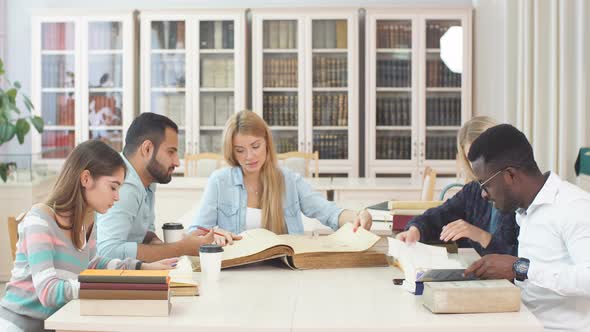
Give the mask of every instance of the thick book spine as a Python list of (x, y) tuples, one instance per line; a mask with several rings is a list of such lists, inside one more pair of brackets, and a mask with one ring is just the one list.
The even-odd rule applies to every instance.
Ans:
[(167, 277), (157, 276), (117, 276), (95, 275), (79, 275), (77, 280), (81, 283), (105, 283), (144, 284), (167, 284)]
[(150, 284), (148, 283), (144, 284), (136, 283), (138, 284), (122, 283), (88, 283), (84, 282), (79, 284), (81, 290), (85, 289), (104, 290), (167, 290), (168, 288), (167, 284), (154, 283)]
[(80, 289), (79, 296), (80, 299), (94, 299), (115, 300), (119, 299), (124, 300), (167, 300), (169, 296), (168, 290), (129, 290), (125, 289), (115, 290), (108, 290), (86, 289)]

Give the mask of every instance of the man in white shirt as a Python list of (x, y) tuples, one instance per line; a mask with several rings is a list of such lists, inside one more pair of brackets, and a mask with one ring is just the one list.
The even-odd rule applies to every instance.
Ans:
[(546, 331), (590, 331), (590, 194), (561, 179), (555, 173), (549, 172), (542, 174), (535, 162), (531, 145), (522, 132), (510, 125), (505, 124), (490, 128), (474, 141), (468, 156), (482, 188), (482, 197), (492, 202), (496, 208), (505, 213), (516, 212), (516, 221), (520, 227), (518, 257), (507, 255), (487, 255), (466, 269), (465, 273), (488, 279), (516, 279), (515, 283), (520, 287), (523, 302), (543, 324)]

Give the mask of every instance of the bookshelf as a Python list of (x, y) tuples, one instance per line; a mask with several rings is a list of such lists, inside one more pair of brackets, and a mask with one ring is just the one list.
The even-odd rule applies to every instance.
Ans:
[[(368, 9), (366, 17), (366, 110), (365, 129), (367, 140), (365, 155), (366, 177), (410, 177), (416, 181), (420, 181), (424, 167), (430, 166), (443, 176), (456, 175), (456, 135), (462, 124), (471, 117), (471, 10), (467, 8), (447, 9), (419, 9), (390, 8), (386, 9)], [(440, 40), (450, 27), (462, 27), (462, 48), (457, 54), (463, 58), (461, 73), (455, 73), (442, 61)]]
[(257, 9), (252, 11), (252, 100), (253, 110), (261, 115), (271, 127), (274, 142), (279, 153), (291, 151), (319, 152), (321, 176), (358, 176), (358, 29), (358, 9), (311, 10), (297, 9), (289, 10)]
[(141, 35), (141, 75), (142, 79), (141, 104), (141, 112), (154, 112), (168, 116), (179, 125), (179, 155), (181, 159), (181, 172), (185, 153), (215, 152), (221, 153), (221, 134), (226, 121), (232, 113), (245, 108), (245, 10), (206, 10), (190, 11), (142, 11), (140, 15)]
[(135, 113), (134, 104), (134, 13), (97, 13), (92, 15), (66, 11), (36, 12), (32, 17), (32, 101), (36, 108), (35, 112), (45, 120), (45, 131), (41, 134), (33, 133), (33, 152), (53, 167), (59, 167), (74, 146), (88, 139), (101, 139), (118, 151), (122, 150), (126, 128), (130, 125)]

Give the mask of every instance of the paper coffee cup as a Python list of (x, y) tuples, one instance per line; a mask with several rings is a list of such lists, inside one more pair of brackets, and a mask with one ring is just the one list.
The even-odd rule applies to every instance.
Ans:
[(207, 244), (201, 246), (199, 250), (200, 254), (200, 260), (201, 272), (202, 280), (211, 281), (215, 281), (219, 280), (222, 260), (223, 248), (216, 244)]
[(166, 223), (162, 226), (164, 237), (164, 242), (167, 243), (171, 243), (176, 242), (182, 240), (184, 229), (183, 225), (179, 223)]

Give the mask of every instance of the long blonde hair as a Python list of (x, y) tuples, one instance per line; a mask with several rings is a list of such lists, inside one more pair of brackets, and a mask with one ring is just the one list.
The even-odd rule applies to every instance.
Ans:
[(473, 172), (471, 165), (465, 153), (465, 146), (470, 145), (486, 130), (498, 124), (493, 118), (485, 116), (477, 116), (472, 118), (461, 127), (457, 136), (457, 147), (458, 153), (457, 157), (465, 177), (467, 181), (473, 181), (478, 179)]
[(234, 155), (233, 142), (233, 138), (239, 133), (243, 135), (248, 135), (263, 138), (266, 144), (266, 160), (261, 169), (260, 174), (260, 179), (262, 187), (262, 192), (260, 198), (262, 227), (272, 231), (278, 234), (283, 234), (287, 232), (284, 218), (283, 207), (283, 199), (285, 188), (283, 175), (279, 167), (270, 129), (264, 120), (254, 112), (246, 110), (233, 114), (227, 122), (223, 134), (223, 152), (225, 160), (227, 164), (235, 167), (240, 165)]
[(85, 214), (87, 211), (88, 205), (85, 198), (85, 190), (81, 183), (81, 175), (83, 171), (88, 170), (93, 179), (97, 179), (102, 176), (110, 176), (122, 168), (126, 173), (126, 166), (121, 156), (113, 149), (103, 142), (98, 140), (89, 140), (78, 145), (69, 155), (65, 161), (53, 189), (45, 203), (47, 206), (52, 207), (58, 216), (70, 219), (70, 225), (66, 226), (62, 225), (56, 220), (57, 225), (63, 229), (70, 230), (73, 244), (77, 249), (82, 249), (83, 244), (79, 235), (81, 234)]

